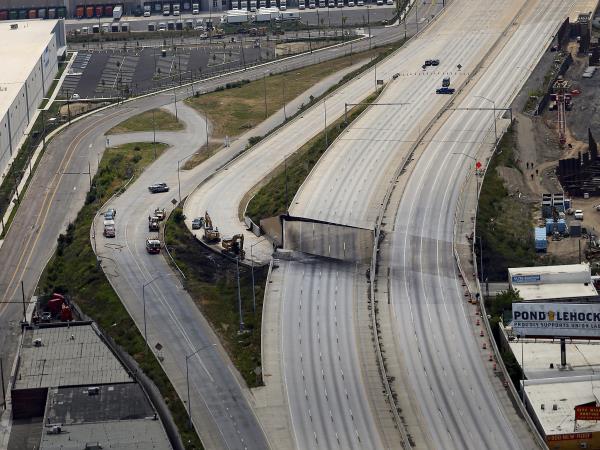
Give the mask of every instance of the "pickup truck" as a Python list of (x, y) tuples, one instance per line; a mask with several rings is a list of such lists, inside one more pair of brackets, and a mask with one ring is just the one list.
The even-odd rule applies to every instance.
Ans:
[(166, 216), (166, 212), (165, 208), (155, 208), (153, 215), (160, 221), (164, 220)]
[(444, 87), (441, 88), (437, 88), (436, 90), (436, 94), (452, 94), (456, 93), (454, 88)]
[(156, 183), (149, 186), (148, 189), (151, 193), (157, 193), (168, 192), (169, 188), (166, 183)]

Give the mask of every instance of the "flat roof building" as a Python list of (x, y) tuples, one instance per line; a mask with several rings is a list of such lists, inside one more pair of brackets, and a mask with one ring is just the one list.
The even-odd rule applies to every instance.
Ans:
[(30, 20), (16, 22), (4, 21), (0, 22), (0, 42), (5, 43), (0, 48), (0, 57), (3, 67), (0, 73), (0, 173), (3, 178), (10, 163), (24, 140), (26, 131), (46, 93), (51, 86), (58, 70), (58, 58), (66, 48), (64, 20)]
[(12, 419), (44, 418), (34, 431), (41, 436), (34, 448), (49, 450), (53, 449), (114, 448), (129, 450), (156, 449), (167, 450), (172, 448), (164, 427), (143, 389), (112, 351), (94, 324), (90, 322), (73, 322), (42, 325), (24, 329), (11, 391)]
[(580, 264), (515, 268), (509, 268), (509, 287), (519, 291), (520, 297), (525, 301), (551, 301), (555, 300), (562, 301), (576, 300), (580, 302), (588, 300), (592, 301), (598, 299), (598, 294), (592, 281), (590, 264)]

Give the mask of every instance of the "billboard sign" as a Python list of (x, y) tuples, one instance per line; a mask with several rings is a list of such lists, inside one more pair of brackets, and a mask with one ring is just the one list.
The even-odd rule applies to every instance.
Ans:
[(526, 284), (540, 282), (541, 280), (541, 275), (513, 275), (511, 279), (513, 284)]
[(583, 440), (592, 438), (592, 433), (565, 433), (567, 434), (548, 435), (546, 439), (550, 442), (570, 440)]
[(575, 337), (600, 338), (600, 304), (544, 303), (513, 303), (512, 307), (513, 313), (512, 327), (515, 334), (522, 336)]
[(599, 421), (600, 421), (600, 407), (596, 406), (585, 405), (575, 406), (575, 420)]

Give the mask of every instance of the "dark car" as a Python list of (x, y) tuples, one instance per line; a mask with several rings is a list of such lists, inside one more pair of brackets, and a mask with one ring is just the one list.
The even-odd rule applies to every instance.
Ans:
[(426, 66), (430, 66), (432, 65), (432, 61), (430, 60), (425, 60), (425, 61), (424, 65)]
[(201, 217), (193, 219), (192, 224), (192, 229), (198, 229), (202, 228), (204, 220), (204, 218)]
[(169, 188), (166, 183), (157, 183), (150, 185), (148, 188), (151, 193), (157, 193), (168, 192)]
[(439, 59), (432, 59), (431, 61), (430, 59), (431, 66), (438, 66), (440, 63)]
[(436, 89), (436, 94), (454, 94), (455, 90), (454, 88), (444, 87)]

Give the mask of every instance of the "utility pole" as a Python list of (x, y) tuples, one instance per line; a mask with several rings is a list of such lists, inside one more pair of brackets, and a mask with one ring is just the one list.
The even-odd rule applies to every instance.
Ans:
[[(370, 21), (370, 8), (371, 7), (367, 6), (367, 18), (368, 22), (369, 38), (369, 50), (373, 49), (372, 48), (372, 37)], [(415, 3), (416, 5), (416, 2)]]
[(157, 157), (156, 144), (156, 136), (155, 117), (155, 109), (152, 109), (152, 114), (153, 134), (153, 145), (154, 155), (154, 159), (155, 161)]
[(21, 279), (22, 300), (23, 308), (23, 320), (25, 323), (26, 319), (26, 306), (24, 288), (24, 283)]
[(265, 120), (267, 117), (268, 110), (267, 107), (267, 97), (266, 80), (266, 76), (267, 72), (264, 72), (263, 78), (264, 94), (264, 100), (265, 116)]
[(176, 90), (174, 85), (173, 88), (174, 102), (175, 112), (176, 120), (178, 120), (178, 116), (177, 103)]
[(287, 122), (286, 106), (285, 89), (286, 80), (285, 77), (285, 74), (282, 74), (282, 92), (283, 104), (284, 118)]
[(324, 111), (324, 119), (325, 125), (324, 123), (325, 142), (325, 148), (329, 147), (328, 146), (328, 141), (327, 122), (327, 117), (326, 102), (326, 98), (323, 99)]
[(244, 325), (242, 313), (241, 296), (240, 284), (239, 263), (239, 257), (237, 257), (236, 260), (236, 265), (237, 283), (237, 287), (238, 305), (240, 321), (239, 324), (239, 331), (242, 332), (244, 331)]

